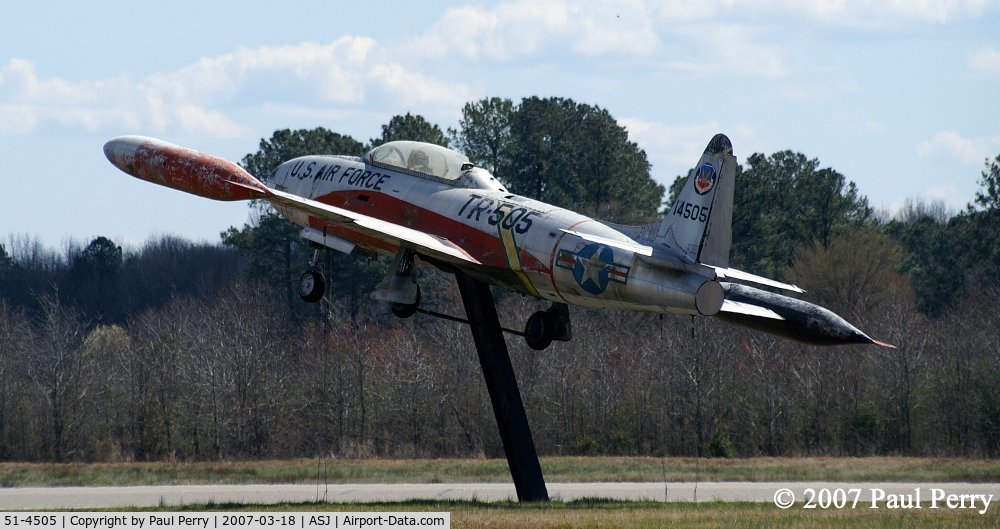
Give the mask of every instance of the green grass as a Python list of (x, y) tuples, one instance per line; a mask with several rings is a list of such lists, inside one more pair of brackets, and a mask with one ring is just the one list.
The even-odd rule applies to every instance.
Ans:
[(446, 502), (428, 502), (424, 501), (357, 505), (352, 504), (220, 505), (186, 506), (183, 510), (196, 511), (216, 510), (227, 511), (336, 511), (365, 512), (388, 511), (415, 512), (451, 512), (451, 527), (502, 529), (520, 527), (547, 528), (581, 528), (614, 527), (645, 528), (679, 527), (694, 528), (734, 527), (759, 528), (854, 528), (1000, 527), (1000, 508), (993, 508), (984, 515), (969, 511), (924, 508), (906, 511), (875, 510), (859, 507), (855, 509), (803, 510), (797, 506), (787, 510), (781, 510), (770, 504), (735, 502), (679, 503), (623, 502), (599, 500), (586, 500), (565, 503), (521, 504), (510, 502), (487, 503), (458, 501)]
[[(0, 463), (0, 486), (87, 486), (232, 483), (380, 483), (511, 482), (506, 459), (336, 460), (300, 459), (284, 461), (83, 464)], [(637, 457), (548, 457), (540, 459), (547, 482), (775, 481), (914, 482), (1000, 482), (1000, 460), (890, 457), (855, 458), (780, 458), (712, 459)]]

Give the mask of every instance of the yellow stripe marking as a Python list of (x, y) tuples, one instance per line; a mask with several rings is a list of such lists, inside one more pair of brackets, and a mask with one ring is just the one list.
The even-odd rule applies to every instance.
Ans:
[(500, 227), (500, 223), (498, 223), (498, 231), (505, 254), (508, 266), (521, 280), (531, 295), (538, 297), (539, 294), (523, 270), (521, 263), (520, 256), (512, 229), (504, 229)]

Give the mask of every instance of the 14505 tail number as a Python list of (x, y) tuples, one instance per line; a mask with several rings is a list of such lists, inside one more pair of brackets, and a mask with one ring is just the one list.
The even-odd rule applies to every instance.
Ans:
[(710, 206), (706, 205), (699, 205), (690, 203), (683, 201), (679, 201), (675, 205), (670, 214), (686, 219), (688, 219), (700, 222), (706, 222), (708, 218), (710, 210)]

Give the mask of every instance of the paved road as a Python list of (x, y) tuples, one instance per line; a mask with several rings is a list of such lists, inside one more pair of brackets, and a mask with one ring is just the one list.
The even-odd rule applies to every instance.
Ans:
[[(0, 489), (0, 511), (140, 507), (216, 503), (256, 503), (260, 504), (322, 501), (344, 503), (356, 503), (429, 499), (498, 501), (517, 498), (512, 484), (477, 484), (372, 484), (191, 485), (169, 486), (10, 488)], [(935, 483), (911, 483), (737, 482), (661, 483), (549, 483), (547, 487), (551, 498), (566, 501), (583, 498), (603, 498), (628, 500), (675, 501), (736, 501), (773, 502), (776, 491), (788, 488), (800, 502), (804, 499), (805, 489), (862, 489), (861, 502), (871, 501), (872, 489), (879, 489), (888, 494), (912, 494), (919, 489), (922, 502), (930, 501), (935, 488), (949, 494), (976, 494), (995, 495), (994, 509), (1000, 504), (1000, 484)]]

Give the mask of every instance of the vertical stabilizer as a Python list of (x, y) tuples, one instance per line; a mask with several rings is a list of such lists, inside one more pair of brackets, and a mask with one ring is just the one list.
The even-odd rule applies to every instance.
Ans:
[(677, 251), (685, 260), (720, 267), (727, 267), (732, 237), (732, 215), (736, 159), (733, 155), (731, 142), (724, 134), (718, 134), (712, 138), (695, 168), (690, 174), (675, 202), (657, 228), (655, 235), (655, 241), (666, 245)]

